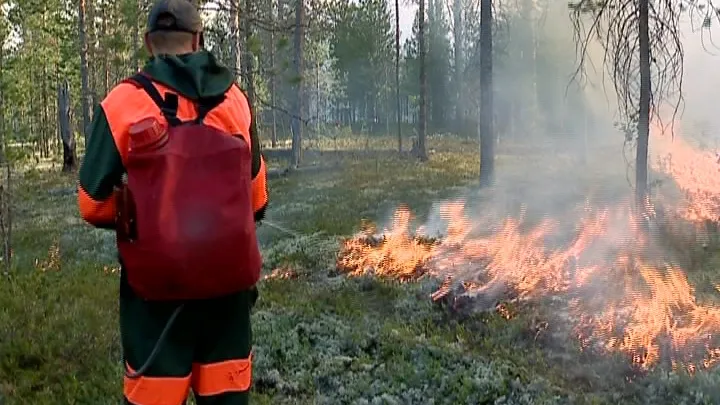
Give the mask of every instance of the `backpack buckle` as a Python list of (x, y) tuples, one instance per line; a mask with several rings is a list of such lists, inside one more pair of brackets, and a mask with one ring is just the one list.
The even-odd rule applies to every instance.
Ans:
[(161, 106), (161, 111), (164, 116), (169, 118), (170, 117), (176, 117), (177, 112), (176, 109), (177, 108), (172, 108), (167, 106), (163, 106), (162, 108)]
[(171, 126), (176, 126), (181, 124), (182, 122), (178, 119), (177, 114), (178, 105), (179, 103), (177, 94), (167, 92), (165, 96), (163, 103), (160, 107), (161, 112)]

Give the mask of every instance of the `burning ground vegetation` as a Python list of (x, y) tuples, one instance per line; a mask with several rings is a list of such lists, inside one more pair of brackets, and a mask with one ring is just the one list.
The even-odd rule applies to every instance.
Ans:
[(660, 366), (695, 374), (698, 369), (711, 369), (720, 362), (720, 286), (712, 286), (712, 294), (700, 297), (697, 286), (690, 282), (687, 274), (698, 261), (689, 252), (699, 246), (706, 252), (717, 249), (715, 241), (720, 214), (720, 163), (715, 153), (697, 150), (677, 137), (654, 136), (652, 169), (672, 179), (683, 198), (667, 193), (657, 193), (643, 210), (637, 210), (630, 199), (612, 204), (600, 204), (589, 198), (561, 217), (526, 218), (522, 211), (516, 215), (500, 215), (481, 203), (482, 215), (465, 199), (445, 201), (437, 209), (441, 222), (416, 226), (412, 212), (405, 205), (397, 209), (391, 225), (380, 233), (372, 224), (365, 224), (360, 233), (344, 242), (337, 262), (337, 268), (352, 275), (374, 275), (408, 282), (425, 278), (439, 279), (442, 283), (428, 298), (456, 312), (496, 311), (508, 319), (514, 316), (507, 303), (553, 302), (553, 312), (537, 326), (539, 334), (550, 325), (563, 325), (562, 332), (576, 340), (583, 352), (601, 355), (614, 354), (623, 356), (641, 373)]

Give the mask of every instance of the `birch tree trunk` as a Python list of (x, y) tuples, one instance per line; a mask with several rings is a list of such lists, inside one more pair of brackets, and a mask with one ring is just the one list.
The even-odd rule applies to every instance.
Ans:
[(256, 96), (254, 78), (254, 58), (251, 50), (252, 32), (252, 17), (254, 11), (252, 7), (252, 0), (245, 0), (245, 8), (243, 14), (243, 25), (245, 37), (243, 50), (244, 56), (241, 60), (243, 61), (244, 71), (244, 78), (248, 98), (251, 106), (255, 106)]
[(82, 121), (82, 131), (86, 146), (88, 141), (90, 121), (90, 107), (89, 100), (90, 96), (88, 75), (89, 77), (88, 58), (87, 33), (85, 19), (85, 5), (86, 0), (79, 0), (78, 17), (78, 29), (80, 48), (80, 58), (81, 64), (80, 68), (81, 84), (81, 99)]
[(241, 62), (240, 58), (241, 52), (240, 17), (240, 0), (235, 0), (231, 2), (229, 23), (230, 35), (230, 68), (235, 76), (236, 82), (241, 68)]

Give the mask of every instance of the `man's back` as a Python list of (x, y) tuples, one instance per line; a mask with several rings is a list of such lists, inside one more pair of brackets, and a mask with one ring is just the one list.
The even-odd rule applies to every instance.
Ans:
[[(262, 217), (267, 200), (265, 165), (260, 153), (259, 143), (247, 98), (234, 83), (234, 79), (227, 69), (221, 69), (213, 56), (205, 51), (179, 56), (166, 56), (152, 60), (144, 69), (144, 73), (151, 77), (156, 88), (163, 98), (168, 92), (178, 94), (177, 117), (182, 120), (189, 120), (197, 117), (196, 100), (203, 97), (214, 97), (225, 93), (226, 99), (207, 114), (204, 123), (231, 134), (242, 136), (251, 147), (253, 188), (253, 209), (258, 215), (258, 219)], [(92, 224), (111, 227), (114, 220), (114, 207), (102, 203), (112, 194), (118, 178), (118, 171), (122, 171), (127, 158), (130, 125), (143, 118), (151, 116), (163, 121), (161, 110), (144, 94), (143, 89), (128, 83), (121, 83), (112, 90), (102, 102), (94, 117), (91, 138), (80, 173), (80, 210), (83, 218)]]
[[(226, 201), (228, 206), (216, 208), (233, 218), (233, 213), (245, 204), (249, 222), (262, 220), (267, 203), (266, 171), (247, 98), (234, 83), (234, 74), (219, 64), (211, 54), (199, 49), (202, 26), (198, 11), (185, 0), (159, 0), (149, 15), (146, 45), (154, 56), (141, 73), (151, 80), (150, 89), (135, 81), (121, 83), (113, 89), (96, 109), (84, 160), (79, 173), (78, 202), (81, 215), (90, 225), (115, 230), (124, 200), (118, 195), (132, 195), (133, 190), (146, 195), (138, 210), (150, 208), (155, 218), (139, 215), (146, 223), (154, 222), (154, 235), (173, 241), (179, 227), (198, 220), (184, 214), (174, 215), (174, 228), (165, 233), (158, 218), (170, 212), (177, 213), (179, 208), (156, 205), (152, 187), (138, 188), (142, 175), (149, 185), (160, 184), (159, 201), (187, 198), (190, 206), (197, 202), (208, 202), (208, 198), (199, 186), (196, 193), (173, 193), (181, 189), (183, 178), (173, 179), (170, 172), (159, 172), (156, 168), (173, 167), (187, 163), (172, 157), (169, 150), (143, 155), (137, 149), (131, 150), (131, 126), (150, 118), (169, 128), (168, 105), (179, 121), (194, 120), (209, 100), (219, 100), (204, 117), (202, 124), (168, 131), (166, 148), (179, 148), (177, 140), (181, 138), (191, 143), (196, 128), (203, 135), (235, 136), (245, 141), (235, 154), (250, 161), (245, 165), (237, 165), (225, 155), (225, 164), (207, 159), (209, 170), (224, 173), (216, 179), (207, 178), (208, 187), (214, 179), (225, 185), (233, 181), (233, 168), (250, 167), (249, 174), (243, 170), (237, 174), (238, 184), (245, 180), (249, 191), (243, 194), (239, 185)], [(152, 248), (143, 255), (132, 254), (135, 261), (129, 266), (122, 260), (129, 250), (123, 248), (122, 232), (118, 232), (119, 258), (121, 265), (120, 296), (120, 327), (125, 368), (123, 395), (126, 404), (141, 405), (157, 404), (182, 405), (192, 387), (198, 404), (234, 405), (247, 404), (251, 380), (252, 358), (252, 339), (250, 313), (257, 297), (257, 289), (252, 285), (215, 298), (195, 300), (152, 300), (139, 294), (127, 275), (156, 271)], [(192, 267), (197, 284), (218, 277), (218, 268), (212, 265)], [(230, 237), (224, 250), (236, 250), (242, 242)], [(212, 210), (201, 204), (203, 209), (184, 211), (202, 216)], [(173, 271), (168, 271), (161, 278), (173, 284)], [(240, 272), (247, 260), (234, 260)], [(189, 164), (183, 172), (186, 179), (192, 177)], [(202, 179), (194, 178), (194, 183), (203, 184)], [(149, 95), (158, 92), (157, 101)], [(259, 248), (254, 244), (248, 251)]]

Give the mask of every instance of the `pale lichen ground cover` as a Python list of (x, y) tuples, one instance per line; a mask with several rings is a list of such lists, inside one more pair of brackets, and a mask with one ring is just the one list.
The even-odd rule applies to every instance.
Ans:
[[(461, 319), (427, 299), (438, 283), (433, 280), (404, 284), (367, 277), (349, 278), (336, 272), (334, 264), (340, 235), (350, 235), (364, 218), (385, 220), (398, 203), (409, 203), (422, 217), (434, 200), (454, 196), (460, 186), (473, 185), (477, 176), (477, 144), (445, 137), (430, 140), (435, 153), (426, 165), (403, 159), (379, 160), (365, 157), (343, 162), (342, 169), (272, 180), (270, 219), (306, 235), (293, 239), (265, 226), (260, 231), (268, 275), (274, 268), (293, 269), (295, 278), (271, 278), (260, 283), (260, 299), (253, 318), (256, 349), (254, 404), (720, 404), (719, 378), (715, 372), (699, 372), (694, 378), (660, 369), (627, 382), (631, 373), (624, 358), (580, 354), (572, 340), (562, 338), (560, 324), (554, 336), (538, 340), (532, 326), (538, 318), (549, 319), (551, 309), (539, 304), (515, 309), (520, 315), (508, 321), (495, 313), (480, 313)], [(87, 228), (77, 217), (74, 194), (64, 192), (75, 180), (45, 171), (28, 171), (18, 180), (16, 198), (15, 263), (11, 278), (0, 281), (0, 404), (117, 404), (120, 391), (121, 369), (116, 314), (117, 277), (112, 233)], [(512, 159), (499, 157), (499, 167)], [(711, 272), (702, 279), (718, 280)]]

